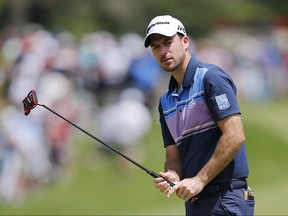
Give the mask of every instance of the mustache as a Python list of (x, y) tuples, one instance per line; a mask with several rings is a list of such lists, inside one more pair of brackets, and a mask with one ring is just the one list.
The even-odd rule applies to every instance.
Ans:
[(162, 62), (172, 59), (172, 57), (170, 57), (164, 56), (160, 58), (161, 63)]

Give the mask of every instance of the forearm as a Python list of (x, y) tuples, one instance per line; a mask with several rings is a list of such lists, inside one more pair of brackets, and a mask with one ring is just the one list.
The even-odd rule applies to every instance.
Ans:
[(182, 169), (180, 155), (177, 145), (175, 144), (176, 145), (171, 145), (166, 148), (166, 158), (164, 168), (166, 172), (170, 171), (168, 172), (174, 173), (175, 177), (176, 177), (175, 179), (176, 181), (180, 181), (182, 178)]
[[(239, 149), (242, 143), (233, 143), (232, 145), (231, 139), (226, 139), (223, 137), (219, 142), (211, 158), (210, 159), (197, 175), (200, 179), (203, 185), (204, 186), (205, 186), (222, 171), (223, 171), (226, 166), (230, 163), (235, 155)], [(233, 145), (233, 147), (230, 146)]]
[(170, 172), (174, 173), (175, 177), (176, 177), (176, 181), (180, 181), (182, 178), (181, 164), (178, 161), (166, 160), (165, 164), (165, 168), (164, 166), (166, 172)]
[[(225, 124), (223, 130), (225, 131), (220, 138), (216, 148), (214, 152), (211, 157), (206, 164), (200, 171), (197, 175), (198, 176), (204, 187), (221, 172), (229, 164), (237, 153), (241, 146), (245, 141), (245, 139), (243, 129), (241, 124), (233, 124), (233, 126), (234, 130), (225, 130)], [(222, 126), (224, 125), (220, 125), (220, 127)]]

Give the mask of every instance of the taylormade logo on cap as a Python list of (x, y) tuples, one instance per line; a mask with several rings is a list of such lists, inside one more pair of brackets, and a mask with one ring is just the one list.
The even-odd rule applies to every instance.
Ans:
[(150, 45), (150, 40), (149, 36), (153, 34), (159, 34), (170, 37), (171, 36), (175, 35), (176, 33), (180, 33), (184, 35), (186, 35), (186, 33), (184, 25), (177, 19), (169, 15), (161, 15), (163, 16), (158, 16), (153, 19), (152, 20), (149, 24), (146, 31), (146, 36), (144, 40), (144, 46), (147, 47)]
[(165, 22), (157, 22), (150, 25), (147, 29), (146, 34), (149, 34), (150, 29), (156, 26), (157, 25), (162, 25), (167, 24), (168, 25), (171, 23), (167, 21)]

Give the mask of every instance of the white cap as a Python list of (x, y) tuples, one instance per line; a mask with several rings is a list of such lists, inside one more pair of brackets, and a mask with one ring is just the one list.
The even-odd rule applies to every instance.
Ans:
[(163, 16), (158, 16), (152, 19), (147, 28), (146, 32), (146, 36), (144, 40), (144, 45), (146, 48), (150, 45), (150, 41), (149, 36), (153, 34), (160, 34), (169, 37), (173, 36), (177, 33), (180, 33), (186, 36), (186, 33), (184, 25), (177, 19), (169, 15), (161, 15)]

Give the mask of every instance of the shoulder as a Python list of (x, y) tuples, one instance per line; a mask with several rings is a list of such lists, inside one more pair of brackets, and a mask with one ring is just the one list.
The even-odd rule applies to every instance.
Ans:
[(231, 79), (228, 73), (223, 70), (222, 68), (217, 65), (213, 64), (211, 64), (197, 60), (197, 65), (195, 69), (195, 72), (196, 76), (199, 76), (199, 74), (202, 74), (204, 81), (216, 79), (220, 77), (224, 78), (225, 77)]
[(207, 69), (210, 69), (207, 72), (206, 77), (209, 77), (207, 78), (212, 77), (222, 76), (226, 77), (224, 76), (230, 77), (229, 74), (220, 67), (216, 65), (212, 64), (203, 64), (206, 65)]
[(210, 85), (224, 85), (230, 84), (228, 85), (233, 86), (235, 85), (230, 75), (220, 67), (215, 65), (210, 64), (209, 66), (209, 70), (205, 73), (204, 80), (205, 85), (206, 83), (206, 87), (208, 87)]

